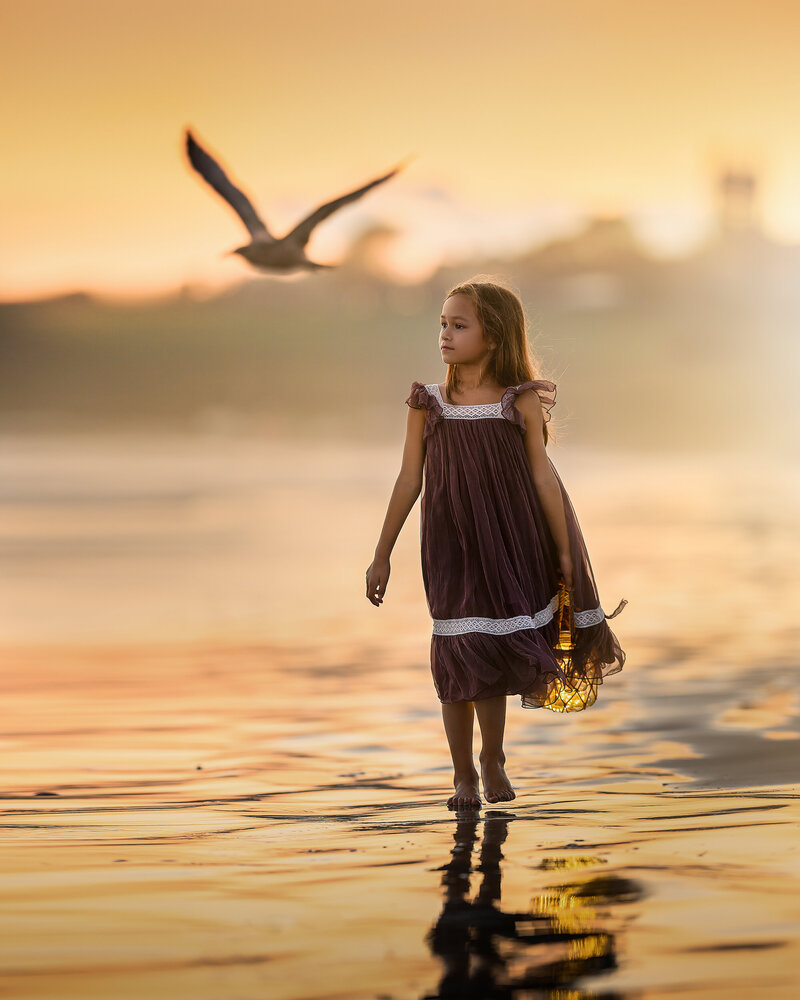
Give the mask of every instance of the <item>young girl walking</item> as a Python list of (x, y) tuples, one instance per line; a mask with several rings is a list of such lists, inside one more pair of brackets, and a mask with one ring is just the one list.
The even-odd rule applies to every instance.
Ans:
[(421, 492), (421, 565), (428, 607), (432, 618), (431, 670), (454, 768), (454, 794), (447, 801), (449, 808), (481, 806), (478, 777), (473, 758), (473, 719), (477, 713), (481, 734), (480, 767), (485, 799), (493, 803), (517, 797), (505, 772), (504, 734), (507, 696), (520, 694), (522, 708), (547, 708), (556, 712), (579, 711), (593, 704), (604, 677), (622, 670), (626, 656), (605, 620), (616, 616), (628, 602), (623, 598), (610, 616), (603, 612), (583, 536), (568, 494), (546, 450), (550, 410), (555, 403), (556, 384), (535, 377), (522, 303), (512, 291), (493, 282), (471, 281), (457, 285), (446, 296), (440, 321), (439, 345), (447, 370), (445, 385), (412, 382), (402, 463), (366, 580), (366, 597), (377, 607), (383, 602), (390, 573), (390, 554), (405, 520)]

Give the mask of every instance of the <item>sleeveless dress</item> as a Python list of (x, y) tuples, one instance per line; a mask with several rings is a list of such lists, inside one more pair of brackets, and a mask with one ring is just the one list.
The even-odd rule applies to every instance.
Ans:
[(604, 677), (621, 671), (626, 657), (605, 619), (615, 617), (628, 602), (623, 599), (612, 614), (606, 615), (601, 606), (587, 549), (573, 506), (552, 461), (547, 457), (562, 492), (573, 566), (574, 643), (567, 653), (561, 648), (556, 616), (560, 578), (558, 550), (536, 490), (524, 442), (525, 421), (514, 400), (528, 388), (537, 391), (547, 422), (555, 402), (556, 384), (542, 379), (508, 387), (498, 403), (458, 405), (445, 402), (438, 385), (413, 382), (407, 405), (427, 410), (423, 435), (425, 446), (424, 482), (421, 501), (421, 565), (428, 607), (432, 618), (431, 671), (438, 699), (444, 703), (520, 694), (522, 708), (547, 708), (558, 712), (579, 711), (593, 704)]

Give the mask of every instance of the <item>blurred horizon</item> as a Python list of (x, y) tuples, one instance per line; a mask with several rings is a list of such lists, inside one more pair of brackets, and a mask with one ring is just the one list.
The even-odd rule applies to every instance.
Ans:
[(86, 291), (119, 301), (160, 296), (189, 285), (224, 291), (255, 275), (240, 260), (220, 256), (243, 241), (244, 228), (234, 214), (190, 169), (183, 150), (183, 129), (190, 126), (249, 195), (274, 231), (282, 235), (314, 207), (379, 175), (409, 155), (414, 158), (399, 175), (332, 217), (313, 232), (308, 256), (329, 263), (345, 260), (351, 245), (380, 227), (389, 234), (376, 264), (387, 281), (412, 284), (481, 256), (512, 258), (579, 231), (592, 217), (625, 217), (651, 252), (668, 258), (690, 254), (714, 232), (717, 178), (727, 169), (757, 177), (761, 229), (774, 244), (800, 243), (800, 150), (791, 95), (800, 81), (793, 41), (800, 26), (800, 8), (762, 10), (740, 2), (720, 8), (680, 0), (669, 13), (619, 0), (603, 3), (501, 3), (488, 20), (478, 4), (432, 5), (413, 0), (393, 17), (390, 32), (380, 9), (359, 0), (297, 8), (233, 0), (224, 19), (209, 1), (127, 4), (41, 1), (6, 9), (0, 49), (8, 81), (25, 79), (24, 101), (8, 102), (0, 192), (6, 239), (0, 253), (0, 300), (8, 302)]
[[(402, 270), (402, 230), (395, 224), (366, 218), (337, 249), (336, 267), (362, 270), (389, 285), (410, 286), (432, 283), (441, 271), (469, 268), (475, 256), (497, 261), (534, 261), (555, 247), (579, 247), (586, 235), (603, 227), (624, 229), (626, 238), (639, 256), (657, 263), (689, 262), (739, 230), (758, 235), (763, 245), (778, 251), (800, 249), (800, 230), (796, 238), (771, 233), (763, 214), (763, 179), (746, 165), (737, 168), (731, 162), (710, 178), (707, 203), (697, 219), (687, 226), (684, 240), (673, 241), (646, 212), (592, 212), (544, 206), (527, 216), (518, 211), (514, 213), (517, 231), (512, 235), (493, 231), (485, 247), (480, 247), (477, 231), (473, 233), (469, 251), (461, 260), (429, 259), (420, 273)], [(321, 277), (304, 272), (262, 273), (240, 260), (234, 260), (232, 269), (238, 272), (217, 283), (203, 278), (182, 280), (168, 286), (135, 291), (91, 286), (90, 282), (73, 282), (69, 287), (38, 290), (16, 296), (0, 295), (0, 305), (20, 305), (82, 297), (121, 306), (163, 302), (189, 296), (204, 300), (226, 296), (254, 282), (300, 282)], [(454, 222), (461, 211), (467, 215), (459, 221), (465, 232), (477, 213), (476, 207), (456, 206), (446, 191), (432, 188), (420, 195), (448, 204)], [(509, 220), (498, 213), (491, 219), (482, 215), (481, 222), (502, 229)], [(341, 216), (335, 214), (318, 228), (335, 226)], [(240, 243), (250, 240), (241, 223)], [(531, 225), (527, 242), (521, 219)], [(342, 210), (345, 215), (363, 203), (358, 202)], [(609, 263), (613, 263), (613, 247), (609, 246)], [(320, 260), (308, 247), (308, 257)], [(300, 210), (295, 222), (308, 213)]]
[(394, 234), (378, 224), (353, 243), (339, 269), (302, 277), (274, 280), (247, 276), (222, 291), (192, 283), (148, 301), (120, 302), (86, 292), (1, 304), (0, 414), (7, 432), (151, 429), (294, 438), (312, 435), (336, 440), (395, 439), (404, 424), (403, 403), (411, 381), (444, 381), (445, 368), (437, 348), (440, 307), (449, 286), (473, 276), (499, 280), (516, 290), (524, 304), (538, 376), (555, 380), (559, 393), (551, 424), (556, 444), (666, 450), (769, 450), (797, 457), (795, 372), (800, 348), (795, 332), (800, 324), (800, 246), (783, 246), (764, 232), (757, 177), (730, 169), (719, 176), (715, 193), (716, 215), (710, 236), (689, 255), (667, 259), (651, 254), (626, 216), (594, 217), (582, 229), (511, 257), (477, 255), (458, 266), (438, 267), (427, 280), (400, 284), (388, 279), (380, 260)]

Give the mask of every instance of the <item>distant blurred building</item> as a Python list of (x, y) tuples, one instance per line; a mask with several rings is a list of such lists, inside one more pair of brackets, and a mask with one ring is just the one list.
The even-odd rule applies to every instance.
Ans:
[(761, 224), (757, 179), (753, 173), (747, 170), (727, 169), (721, 175), (716, 186), (717, 216), (720, 229), (725, 233), (760, 230)]

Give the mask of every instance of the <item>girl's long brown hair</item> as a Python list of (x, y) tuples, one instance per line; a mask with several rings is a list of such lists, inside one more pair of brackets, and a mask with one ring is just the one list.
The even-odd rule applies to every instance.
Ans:
[[(503, 387), (514, 386), (524, 382), (544, 378), (530, 346), (524, 309), (519, 297), (509, 288), (497, 282), (475, 278), (456, 285), (449, 290), (445, 298), (458, 294), (462, 294), (471, 298), (487, 344), (493, 342), (496, 346), (487, 361), (481, 378), (492, 378)], [(460, 378), (457, 364), (448, 365), (445, 385), (448, 399), (453, 399), (453, 392), (460, 391)], [(545, 444), (550, 438), (546, 422), (543, 428)]]

